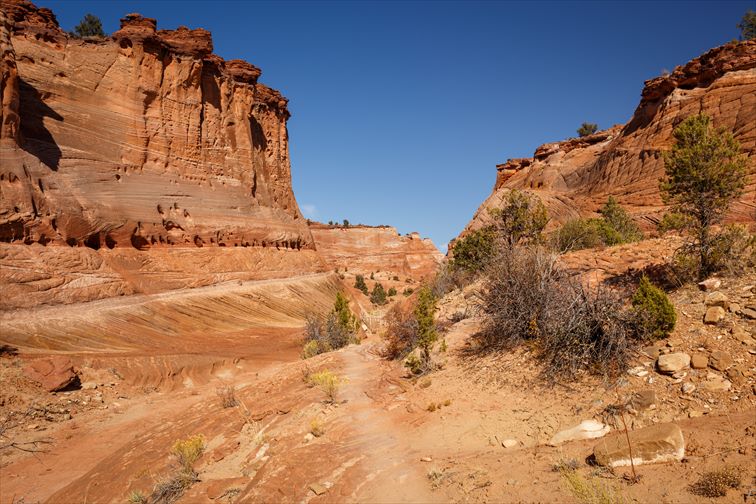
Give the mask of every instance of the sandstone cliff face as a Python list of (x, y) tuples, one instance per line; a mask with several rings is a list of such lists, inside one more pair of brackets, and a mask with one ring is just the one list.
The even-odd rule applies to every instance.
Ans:
[(292, 193), (287, 128), (287, 100), (277, 92), (257, 82), (260, 70), (240, 60), (226, 62), (212, 53), (211, 33), (201, 29), (156, 30), (156, 21), (132, 13), (121, 20), (121, 29), (111, 37), (97, 40), (69, 38), (59, 27), (53, 13), (23, 0), (2, 0), (2, 109), (0, 189), (0, 242), (67, 244), (71, 246), (147, 248), (165, 246), (244, 246), (292, 249), (313, 248), (312, 238)]
[(387, 226), (366, 226), (336, 227), (313, 223), (311, 229), (318, 251), (330, 268), (357, 274), (369, 275), (373, 272), (382, 272), (389, 273), (388, 278), (396, 275), (418, 281), (424, 278), (430, 278), (437, 268), (443, 256), (429, 239), (423, 239), (417, 233), (401, 236), (395, 228)]
[(53, 13), (23, 0), (0, 0), (1, 116), (0, 123), (0, 289), (3, 293), (0, 311), (34, 307), (43, 304), (68, 304), (142, 293), (150, 294), (222, 283), (295, 276), (326, 270), (292, 192), (286, 121), (289, 117), (286, 98), (257, 81), (261, 70), (242, 60), (225, 61), (212, 53), (211, 34), (203, 29), (157, 30), (156, 21), (132, 13), (121, 19), (121, 29), (106, 39), (73, 39), (60, 29)]
[(658, 189), (658, 182), (664, 173), (662, 153), (673, 145), (672, 129), (687, 116), (703, 112), (711, 116), (716, 127), (724, 127), (732, 131), (748, 157), (748, 176), (746, 194), (733, 206), (729, 219), (737, 221), (754, 221), (756, 217), (756, 41), (746, 41), (718, 47), (676, 69), (669, 75), (647, 81), (642, 92), (642, 99), (631, 120), (625, 126), (616, 126), (590, 136), (544, 145), (538, 148), (532, 158), (513, 159), (497, 166), (497, 177), (493, 192), (477, 211), (465, 231), (483, 226), (490, 222), (489, 209), (500, 206), (507, 191), (514, 189), (530, 191), (544, 201), (554, 224), (579, 216), (592, 214), (612, 195), (647, 227), (658, 220), (665, 210)]

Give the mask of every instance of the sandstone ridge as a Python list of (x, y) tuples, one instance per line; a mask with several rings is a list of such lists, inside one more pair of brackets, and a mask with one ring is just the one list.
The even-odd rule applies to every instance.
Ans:
[(629, 122), (588, 136), (540, 146), (531, 158), (511, 159), (497, 166), (497, 176), (492, 193), (477, 211), (463, 233), (490, 223), (489, 209), (499, 206), (507, 192), (512, 189), (525, 190), (537, 195), (548, 207), (553, 226), (574, 217), (591, 215), (612, 195), (634, 215), (643, 226), (650, 227), (660, 218), (665, 209), (658, 190), (658, 180), (664, 173), (662, 153), (673, 145), (672, 129), (687, 116), (703, 112), (711, 116), (716, 127), (724, 127), (732, 131), (748, 157), (748, 176), (745, 194), (733, 207), (729, 217), (731, 221), (752, 222), (756, 219), (756, 41), (732, 42), (715, 48), (664, 76), (646, 81), (641, 94), (641, 101)]

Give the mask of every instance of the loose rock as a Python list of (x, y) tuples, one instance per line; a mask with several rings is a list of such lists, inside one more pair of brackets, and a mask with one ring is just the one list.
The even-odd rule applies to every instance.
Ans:
[(62, 356), (56, 356), (48, 358), (35, 360), (28, 364), (23, 370), (23, 372), (27, 378), (38, 383), (45, 389), (50, 392), (57, 391), (64, 389), (73, 383), (77, 380), (77, 376), (74, 371), (70, 359)]
[(691, 357), (687, 353), (679, 352), (677, 353), (673, 353), (661, 355), (657, 360), (657, 367), (661, 373), (672, 375), (677, 372), (690, 368)]
[(704, 369), (708, 366), (709, 360), (708, 356), (702, 353), (694, 353), (691, 358), (691, 367), (694, 369)]
[(585, 420), (577, 425), (568, 429), (563, 430), (554, 435), (548, 444), (552, 446), (556, 446), (565, 442), (577, 440), (597, 438), (605, 436), (610, 430), (609, 426), (595, 420)]
[[(683, 460), (685, 454), (685, 443), (681, 429), (674, 423), (664, 423), (629, 432), (630, 442), (633, 454), (632, 462), (637, 465)], [(627, 466), (631, 464), (627, 441), (624, 435), (616, 435), (599, 442), (593, 450), (595, 460), (599, 465), (613, 467)]]
[(706, 291), (713, 291), (717, 289), (721, 286), (721, 281), (716, 278), (710, 278), (699, 283), (698, 282), (699, 289)]
[(704, 318), (704, 323), (709, 324), (714, 324), (718, 323), (724, 319), (726, 314), (725, 310), (720, 306), (710, 306), (706, 311)]
[(731, 356), (725, 352), (721, 351), (714, 351), (711, 355), (709, 361), (709, 366), (719, 371), (724, 371), (728, 369), (733, 364), (733, 360)]

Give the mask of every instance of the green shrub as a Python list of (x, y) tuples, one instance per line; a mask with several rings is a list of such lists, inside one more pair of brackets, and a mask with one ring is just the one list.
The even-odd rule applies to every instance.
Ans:
[(682, 214), (674, 212), (666, 212), (657, 225), (657, 229), (661, 234), (669, 231), (681, 231), (689, 227), (691, 224), (688, 217)]
[(741, 40), (751, 40), (756, 39), (756, 11), (749, 9), (744, 15), (741, 21), (737, 26), (741, 31)]
[(577, 131), (578, 135), (581, 137), (587, 136), (595, 133), (598, 129), (598, 124), (592, 123), (584, 122)]
[(363, 275), (359, 274), (355, 276), (355, 282), (354, 287), (361, 291), (363, 294), (367, 296), (369, 291)]
[(502, 208), (492, 209), (490, 213), (494, 220), (494, 227), (498, 236), (502, 238), (504, 243), (511, 248), (517, 245), (539, 242), (543, 231), (548, 221), (548, 213), (542, 202), (536, 197), (517, 190), (512, 190), (506, 195)]
[(472, 273), (476, 273), (482, 271), (489, 262), (495, 251), (495, 231), (491, 226), (472, 231), (465, 236), (456, 240), (452, 246), (452, 257), (449, 263), (453, 269), (466, 271)]
[(407, 297), (411, 295), (414, 291), (411, 287), (404, 288), (403, 295)]
[(307, 359), (315, 356), (327, 350), (321, 348), (319, 342), (316, 340), (309, 340), (304, 346), (302, 352), (302, 358)]
[(89, 37), (105, 37), (105, 33), (104, 33), (101, 20), (97, 16), (87, 13), (80, 23), (74, 28), (72, 35), (78, 38)]
[(387, 303), (387, 298), (385, 290), (380, 282), (376, 282), (372, 291), (370, 295), (370, 300), (372, 304), (379, 305), (383, 305)]
[(343, 385), (349, 381), (344, 377), (340, 377), (329, 370), (324, 370), (310, 375), (309, 380), (311, 384), (320, 388), (326, 396), (329, 402), (334, 403), (336, 399), (336, 395), (342, 384)]
[(554, 247), (558, 252), (564, 252), (592, 248), (603, 245), (609, 246), (642, 240), (643, 234), (627, 212), (619, 205), (613, 197), (609, 197), (608, 201), (599, 211), (601, 218), (581, 219), (574, 219), (567, 222), (553, 235)]
[(667, 337), (675, 327), (677, 316), (673, 305), (666, 294), (660, 289), (652, 284), (645, 274), (641, 279), (639, 285), (632, 298), (632, 304), (639, 332), (642, 337), (655, 340)]
[(606, 226), (602, 226), (603, 240), (606, 245), (612, 245), (637, 241), (642, 239), (643, 235), (638, 226), (624, 208), (618, 204), (614, 198), (610, 196), (605, 204), (600, 210), (601, 218)]
[(306, 359), (316, 355), (344, 347), (349, 344), (358, 342), (357, 337), (358, 322), (349, 307), (348, 300), (341, 293), (337, 293), (333, 310), (327, 314), (324, 320), (317, 316), (311, 314), (306, 317), (305, 334), (305, 342), (302, 353), (302, 358)]
[(417, 340), (418, 346), (422, 351), (423, 357), (427, 363), (430, 361), (430, 351), (438, 336), (437, 328), (434, 320), (436, 308), (437, 299), (431, 288), (427, 286), (423, 286), (418, 292), (417, 301), (413, 312), (417, 325)]
[(604, 244), (602, 237), (601, 224), (601, 219), (573, 219), (568, 221), (558, 230), (554, 233), (553, 238), (554, 243), (553, 248), (560, 253), (571, 251), (597, 247)]
[(397, 289), (393, 287), (391, 287), (390, 289), (389, 287), (388, 294), (386, 294), (390, 297), (396, 296), (397, 294)]

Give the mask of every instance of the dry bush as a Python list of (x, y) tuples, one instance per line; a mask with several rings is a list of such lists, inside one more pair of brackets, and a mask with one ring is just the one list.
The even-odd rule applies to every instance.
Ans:
[(311, 420), (310, 425), (310, 432), (314, 437), (319, 437), (325, 434), (325, 429), (324, 425), (322, 421), (316, 417)]
[(171, 453), (179, 463), (179, 470), (170, 476), (158, 482), (151, 493), (149, 500), (150, 504), (171, 504), (177, 501), (192, 484), (198, 480), (197, 473), (194, 469), (194, 464), (203, 454), (205, 447), (205, 441), (203, 435), (196, 435), (175, 442), (172, 446)]
[(402, 358), (409, 354), (417, 345), (418, 341), (418, 324), (413, 312), (411, 305), (404, 303), (397, 303), (389, 309), (384, 319), (387, 327), (384, 336), (384, 340), (383, 357), (390, 359), (397, 359)]
[(200, 458), (204, 451), (205, 447), (204, 437), (201, 435), (196, 435), (185, 439), (176, 441), (173, 445), (171, 452), (177, 460), (184, 471), (190, 473), (194, 472), (193, 465)]
[(348, 382), (347, 378), (339, 376), (328, 370), (324, 370), (310, 375), (310, 382), (314, 385), (319, 387), (324, 393), (330, 403), (336, 403), (336, 396), (339, 389), (342, 385)]
[(560, 472), (565, 483), (575, 499), (582, 504), (617, 504), (624, 503), (625, 500), (619, 490), (595, 477), (584, 478), (579, 472), (569, 469), (562, 469)]
[(632, 315), (614, 293), (604, 288), (589, 288), (570, 276), (556, 265), (557, 256), (541, 247), (531, 246), (503, 250), (488, 269), (488, 278), (481, 294), (482, 308), (487, 317), (483, 328), (476, 336), (483, 349), (494, 350), (510, 349), (526, 342), (530, 342), (544, 363), (543, 376), (549, 379), (570, 378), (585, 370), (599, 375), (612, 376), (624, 371), (628, 366), (632, 352), (637, 343)]
[(742, 468), (735, 466), (729, 466), (722, 469), (702, 474), (698, 481), (691, 485), (689, 489), (693, 494), (709, 498), (726, 496), (729, 489), (736, 489), (740, 487), (742, 482)]
[(238, 404), (235, 395), (235, 388), (231, 385), (225, 385), (220, 387), (216, 388), (216, 394), (219, 398), (223, 408), (228, 408), (236, 406)]

